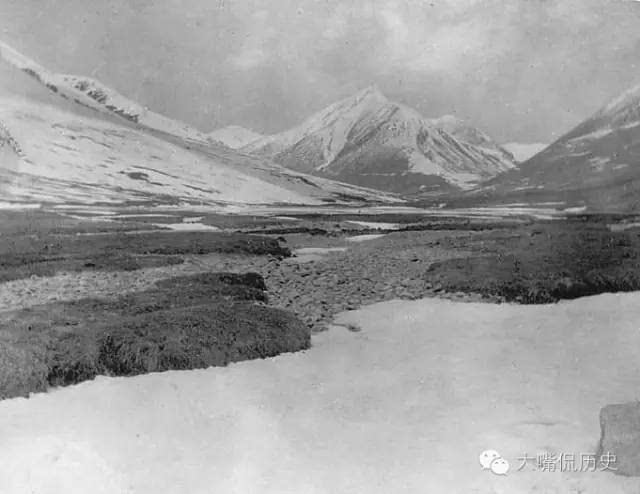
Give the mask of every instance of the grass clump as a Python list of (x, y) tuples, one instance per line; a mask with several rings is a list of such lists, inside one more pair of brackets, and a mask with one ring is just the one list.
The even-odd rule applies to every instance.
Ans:
[(310, 344), (310, 330), (290, 312), (266, 306), (265, 282), (259, 274), (205, 273), (162, 280), (153, 289), (124, 295), (114, 300), (90, 298), (73, 301), (52, 303), (11, 313), (0, 324), (0, 398), (25, 395), (52, 386), (69, 385), (93, 378), (98, 375), (127, 376), (159, 371), (192, 369), (226, 365), (231, 362), (257, 358), (264, 358), (308, 348)]
[(35, 351), (18, 347), (7, 342), (0, 340), (0, 400), (17, 396), (25, 395), (30, 392), (35, 392), (47, 390), (48, 385), (48, 370), (45, 364)]
[(67, 385), (93, 378), (97, 375), (130, 376), (152, 372), (205, 368), (211, 366), (223, 366), (236, 361), (267, 357), (308, 348), (310, 341), (309, 330), (292, 315), (282, 310), (248, 303), (217, 303), (204, 306), (195, 306), (159, 311), (120, 318), (115, 322), (100, 325), (87, 333), (76, 331), (63, 335), (48, 347), (48, 381), (50, 385)]
[(607, 292), (631, 291), (640, 289), (640, 233), (631, 231), (613, 232), (600, 223), (588, 223), (577, 220), (537, 224), (515, 231), (480, 234), (470, 238), (449, 240), (450, 247), (461, 247), (472, 252), (472, 256), (433, 263), (427, 274), (428, 279), (446, 290), (479, 293), (492, 298), (496, 297), (509, 301), (528, 304), (552, 303), (562, 299), (570, 299)]

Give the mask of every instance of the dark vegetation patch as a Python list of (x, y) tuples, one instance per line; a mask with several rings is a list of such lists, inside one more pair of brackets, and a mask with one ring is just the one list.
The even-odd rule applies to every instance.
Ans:
[(263, 305), (266, 299), (264, 279), (257, 274), (208, 273), (162, 280), (151, 290), (124, 295), (116, 300), (89, 299), (54, 303), (10, 313), (0, 325), (0, 399), (41, 391), (51, 386), (69, 385), (93, 378), (98, 375), (129, 376), (151, 372), (223, 366), (235, 361), (267, 357), (308, 348), (310, 344), (309, 328), (289, 312)]
[[(147, 268), (179, 264), (183, 263), (184, 259), (178, 256), (147, 255), (137, 256), (126, 254), (104, 253), (98, 253), (91, 255), (66, 256), (55, 258), (22, 260), (13, 258), (8, 261), (0, 260), (0, 282), (29, 278), (30, 276), (49, 277), (61, 272), (100, 271), (132, 271)], [(8, 264), (13, 261), (14, 265)]]
[(38, 209), (28, 209), (24, 210), (0, 210), (0, 244), (7, 242), (7, 236), (18, 235), (38, 235), (88, 233), (97, 233), (127, 231), (134, 231), (142, 227), (149, 228), (145, 225), (141, 225), (131, 222), (126, 224), (99, 220), (89, 221), (80, 220), (52, 212)]
[(141, 172), (125, 172), (123, 171), (119, 173), (125, 174), (131, 178), (136, 180), (140, 180), (149, 181), (149, 178), (148, 174)]
[(507, 301), (532, 304), (555, 302), (562, 299), (570, 299), (607, 292), (631, 291), (640, 289), (640, 232), (632, 230), (620, 232), (611, 232), (604, 223), (575, 219), (566, 221), (542, 222), (515, 230), (499, 230), (480, 233), (472, 237), (456, 238), (441, 241), (439, 245), (452, 249), (461, 249), (472, 252), (472, 256), (433, 263), (426, 276), (447, 291), (456, 292), (479, 293), (489, 297), (500, 297)]
[(304, 233), (312, 235), (327, 235), (329, 232), (325, 229), (308, 226), (282, 227), (269, 227), (267, 226), (260, 229), (254, 229), (244, 230), (244, 234), (245, 233), (253, 234), (251, 233), (274, 234), (280, 235), (287, 234), (297, 234)]
[(127, 175), (130, 178), (134, 180), (138, 180), (146, 182), (150, 184), (162, 186), (163, 184), (158, 182), (154, 182), (150, 180), (150, 178), (148, 174), (143, 172), (130, 172), (120, 171), (119, 173)]
[(491, 228), (499, 228), (508, 227), (511, 225), (519, 225), (525, 222), (531, 223), (531, 221), (524, 217), (520, 218), (511, 217), (507, 219), (502, 219), (498, 217), (490, 219), (467, 217), (410, 213), (361, 214), (333, 213), (287, 213), (288, 216), (311, 221), (331, 221), (335, 222), (348, 221), (380, 222), (389, 223), (396, 223), (406, 225), (421, 223), (428, 224), (443, 224), (450, 225), (452, 229), (463, 229), (470, 225), (487, 225)]
[(26, 217), (18, 215), (10, 226), (3, 225), (5, 231), (14, 232), (10, 235), (0, 234), (0, 282), (35, 276), (50, 276), (63, 271), (104, 270), (133, 270), (150, 267), (183, 263), (182, 255), (195, 254), (222, 253), (252, 255), (271, 255), (286, 258), (292, 254), (289, 249), (280, 245), (276, 239), (259, 236), (236, 233), (202, 232), (166, 232), (108, 233), (97, 235), (60, 235), (59, 217), (47, 217), (37, 216), (39, 223), (30, 227), (36, 229), (44, 224), (43, 233), (34, 233), (18, 220)]
[(96, 101), (102, 104), (106, 103), (108, 98), (106, 94), (100, 89), (96, 88), (92, 90), (87, 92), (88, 97), (89, 96)]
[(135, 123), (138, 123), (139, 116), (136, 114), (132, 114), (127, 112), (120, 108), (118, 108), (112, 105), (106, 105), (106, 108), (120, 116), (126, 119)]
[[(383, 233), (390, 233), (398, 231), (480, 231), (511, 228), (517, 228), (532, 221), (523, 219), (502, 219), (498, 218), (490, 220), (480, 218), (436, 217), (421, 215), (404, 215), (400, 214), (378, 215), (311, 214), (306, 215), (293, 215), (301, 220), (294, 224), (290, 222), (286, 225), (261, 225), (260, 228), (242, 229), (243, 233), (255, 233), (281, 235), (286, 234), (300, 234), (323, 235), (335, 237), (346, 236), (356, 234)], [(353, 221), (392, 223), (397, 223), (399, 228), (378, 228), (352, 223)]]
[(209, 214), (206, 213), (197, 215), (204, 217), (200, 222), (205, 225), (215, 226), (220, 228), (233, 229), (254, 228), (260, 226), (276, 226), (284, 224), (291, 224), (291, 221), (281, 220), (272, 217), (252, 215), (237, 215)]
[(37, 80), (38, 82), (42, 82), (42, 80), (40, 76), (37, 72), (30, 68), (26, 67), (26, 68), (21, 69), (30, 76)]

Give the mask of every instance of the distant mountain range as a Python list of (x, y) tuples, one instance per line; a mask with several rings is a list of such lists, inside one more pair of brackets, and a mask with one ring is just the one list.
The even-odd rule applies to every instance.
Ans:
[(233, 125), (208, 134), (149, 110), (98, 81), (82, 76), (56, 74), (0, 41), (0, 194), (4, 200), (51, 202), (118, 202), (228, 204), (246, 203), (295, 204), (398, 202), (401, 198), (432, 197), (477, 204), (554, 201), (591, 206), (601, 210), (640, 211), (640, 86), (629, 90), (549, 146), (512, 144), (501, 146), (485, 133), (452, 115), (430, 120), (408, 106), (390, 101), (374, 86), (329, 106), (288, 131), (267, 136)]
[(428, 119), (407, 106), (389, 101), (376, 87), (369, 87), (353, 96), (340, 101), (313, 115), (301, 124), (287, 131), (258, 139), (241, 148), (243, 152), (271, 159), (288, 168), (361, 186), (405, 194), (443, 193), (470, 188), (515, 166), (514, 157), (482, 132), (455, 118)]
[(475, 193), (490, 197), (561, 199), (572, 202), (580, 202), (602, 210), (640, 210), (640, 85), (622, 94), (561, 138), (516, 168), (496, 177)]
[(98, 81), (80, 76), (55, 74), (0, 41), (0, 195), (3, 200), (63, 203), (190, 203), (214, 205), (237, 204), (321, 204), (329, 202), (395, 202), (399, 200), (387, 194), (292, 171), (265, 159), (258, 159), (234, 151), (227, 146), (212, 141), (210, 137), (194, 128), (148, 110)]

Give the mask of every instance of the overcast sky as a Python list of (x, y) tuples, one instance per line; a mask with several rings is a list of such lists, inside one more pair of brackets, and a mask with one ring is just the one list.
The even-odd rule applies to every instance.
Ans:
[(627, 87), (640, 84), (640, 2), (629, 0), (84, 0), (1, 0), (0, 5), (0, 35), (3, 40), (56, 71), (91, 75), (155, 110), (190, 123), (206, 131), (228, 124), (240, 124), (265, 134), (291, 127), (318, 109), (374, 83), (390, 98), (409, 104), (428, 116), (455, 114), (470, 121), (502, 142), (551, 142)]

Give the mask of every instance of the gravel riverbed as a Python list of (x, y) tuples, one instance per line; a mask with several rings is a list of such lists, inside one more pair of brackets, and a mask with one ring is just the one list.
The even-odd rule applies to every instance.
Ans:
[(469, 235), (474, 233), (449, 231), (425, 231), (421, 232), (396, 232), (361, 242), (353, 242), (344, 237), (329, 237), (295, 234), (282, 237), (297, 256), (284, 259), (262, 256), (244, 256), (217, 254), (185, 256), (184, 264), (122, 272), (87, 271), (79, 273), (64, 273), (51, 277), (23, 279), (0, 284), (0, 311), (17, 309), (59, 300), (67, 300), (89, 297), (114, 298), (126, 292), (143, 290), (152, 286), (159, 279), (207, 271), (256, 272), (264, 276), (268, 288), (269, 304), (293, 311), (315, 331), (322, 331), (337, 313), (377, 302), (395, 299), (413, 299), (434, 296), (470, 301), (481, 301), (483, 297), (460, 293), (446, 294), (430, 282), (427, 272), (429, 265), (436, 261), (465, 256), (465, 251), (446, 249), (439, 242), (446, 237)]

